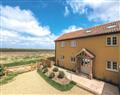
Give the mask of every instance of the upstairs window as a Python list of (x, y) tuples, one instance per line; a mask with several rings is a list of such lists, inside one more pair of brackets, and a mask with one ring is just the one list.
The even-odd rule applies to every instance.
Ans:
[(116, 61), (107, 61), (106, 68), (108, 70), (114, 71), (118, 71), (118, 65)]
[(61, 47), (64, 47), (65, 46), (65, 42), (63, 40), (61, 43)]
[(70, 43), (71, 47), (76, 47), (77, 43), (76, 45), (76, 40), (72, 40)]
[(114, 36), (112, 39), (112, 41), (113, 45), (117, 45), (117, 37)]
[(107, 37), (107, 42), (106, 42), (108, 46), (112, 46), (117, 45), (117, 37), (115, 36), (110, 36), (112, 37)]
[(107, 45), (111, 45), (111, 37), (107, 37)]

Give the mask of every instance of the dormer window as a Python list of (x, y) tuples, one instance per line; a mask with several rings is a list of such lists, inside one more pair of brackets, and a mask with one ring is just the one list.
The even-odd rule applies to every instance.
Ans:
[(85, 31), (88, 33), (93, 32), (90, 30)]
[(118, 27), (116, 26), (118, 25), (114, 24), (106, 27), (109, 28), (107, 29)]

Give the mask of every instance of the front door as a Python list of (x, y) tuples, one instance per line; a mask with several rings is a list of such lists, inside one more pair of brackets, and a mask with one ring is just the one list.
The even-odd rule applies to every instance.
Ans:
[(89, 64), (85, 62), (84, 62), (82, 63), (81, 64), (81, 72), (85, 74), (89, 74)]

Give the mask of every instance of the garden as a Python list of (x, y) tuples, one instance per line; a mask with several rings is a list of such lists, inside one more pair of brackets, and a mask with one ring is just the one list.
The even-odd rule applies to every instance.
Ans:
[(47, 62), (39, 64), (37, 71), (42, 78), (52, 86), (57, 89), (61, 91), (67, 91), (74, 87), (75, 84), (76, 86), (76, 83), (68, 79), (63, 71), (59, 70), (60, 69), (54, 66), (54, 65), (49, 62)]

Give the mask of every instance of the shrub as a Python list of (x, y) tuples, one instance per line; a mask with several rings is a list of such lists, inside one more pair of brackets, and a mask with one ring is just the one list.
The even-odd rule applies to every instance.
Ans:
[(62, 78), (60, 79), (64, 78), (65, 74), (63, 71), (59, 71), (58, 78)]
[(55, 73), (53, 71), (51, 74), (50, 72), (49, 78), (54, 78), (55, 77)]
[(56, 72), (58, 71), (58, 68), (54, 67), (56, 68), (53, 68), (53, 71)]
[(44, 69), (48, 67), (48, 65), (47, 64), (43, 64), (43, 68), (41, 69)]
[(0, 76), (3, 76), (4, 74), (4, 66), (2, 65), (0, 65)]
[(47, 68), (43, 69), (42, 73), (43, 72), (44, 73), (48, 72), (48, 69)]
[(50, 69), (51, 66), (51, 63), (49, 62), (48, 61), (47, 65)]

